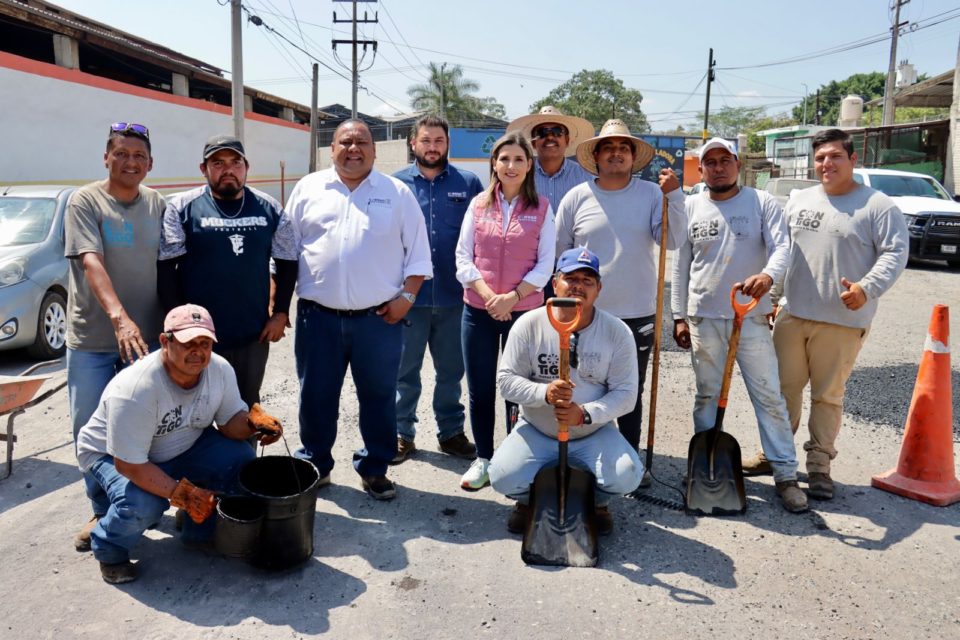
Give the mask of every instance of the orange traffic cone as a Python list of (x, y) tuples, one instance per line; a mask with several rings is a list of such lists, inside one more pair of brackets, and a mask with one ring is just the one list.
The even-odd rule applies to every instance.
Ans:
[(952, 433), (952, 404), (948, 309), (946, 305), (936, 305), (933, 310), (912, 400), (908, 415), (897, 469), (872, 477), (872, 486), (913, 499), (939, 506), (947, 506), (960, 500), (960, 486), (955, 473)]

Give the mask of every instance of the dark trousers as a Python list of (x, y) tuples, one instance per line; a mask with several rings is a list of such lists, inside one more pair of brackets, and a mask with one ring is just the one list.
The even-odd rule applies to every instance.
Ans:
[[(461, 329), (461, 336), (468, 391), (470, 420), (478, 457), (489, 460), (493, 456), (494, 446), (497, 360), (514, 323), (524, 312), (513, 311), (513, 319), (509, 321), (498, 321), (493, 319), (486, 310), (464, 305)], [(505, 421), (509, 421), (510, 408), (514, 403), (506, 402)]]
[(215, 352), (225, 358), (231, 365), (236, 375), (238, 386), (242, 400), (250, 407), (260, 402), (260, 391), (269, 354), (269, 342), (260, 343), (256, 341), (246, 345), (225, 349), (215, 349)]
[(638, 318), (622, 319), (630, 329), (636, 345), (639, 376), (639, 386), (636, 404), (632, 411), (618, 418), (617, 422), (620, 432), (628, 442), (634, 450), (639, 450), (642, 427), (642, 400), (647, 368), (654, 340), (654, 315)]

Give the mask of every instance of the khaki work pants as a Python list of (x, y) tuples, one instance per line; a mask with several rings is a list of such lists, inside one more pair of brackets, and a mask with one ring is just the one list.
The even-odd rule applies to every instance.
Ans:
[(837, 456), (835, 443), (842, 421), (845, 385), (869, 330), (798, 318), (782, 311), (776, 319), (773, 339), (779, 363), (781, 390), (785, 399), (792, 429), (795, 434), (798, 429), (802, 410), (803, 390), (809, 381), (811, 392), (811, 408), (808, 423), (809, 440), (805, 444), (807, 472), (829, 473), (831, 460)]

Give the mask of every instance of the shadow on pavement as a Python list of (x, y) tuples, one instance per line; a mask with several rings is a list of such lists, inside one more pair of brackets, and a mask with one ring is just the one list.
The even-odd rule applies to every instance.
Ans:
[[(12, 476), (0, 481), (0, 514), (26, 503), (57, 491), (75, 482), (81, 482), (81, 475), (76, 464), (64, 464), (31, 456), (26, 458), (14, 458)], [(6, 473), (6, 464), (3, 463), (3, 473)], [(68, 442), (61, 446), (70, 446), (73, 442)]]

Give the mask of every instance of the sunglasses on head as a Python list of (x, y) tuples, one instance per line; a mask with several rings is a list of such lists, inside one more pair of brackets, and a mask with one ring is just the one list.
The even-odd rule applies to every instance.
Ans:
[(549, 127), (540, 127), (534, 131), (534, 137), (541, 138), (551, 135), (558, 137), (567, 135), (567, 131), (564, 127), (558, 126), (551, 126)]
[(122, 133), (131, 132), (141, 135), (146, 138), (149, 138), (149, 131), (147, 127), (141, 124), (121, 122), (117, 122), (110, 125), (110, 132)]

